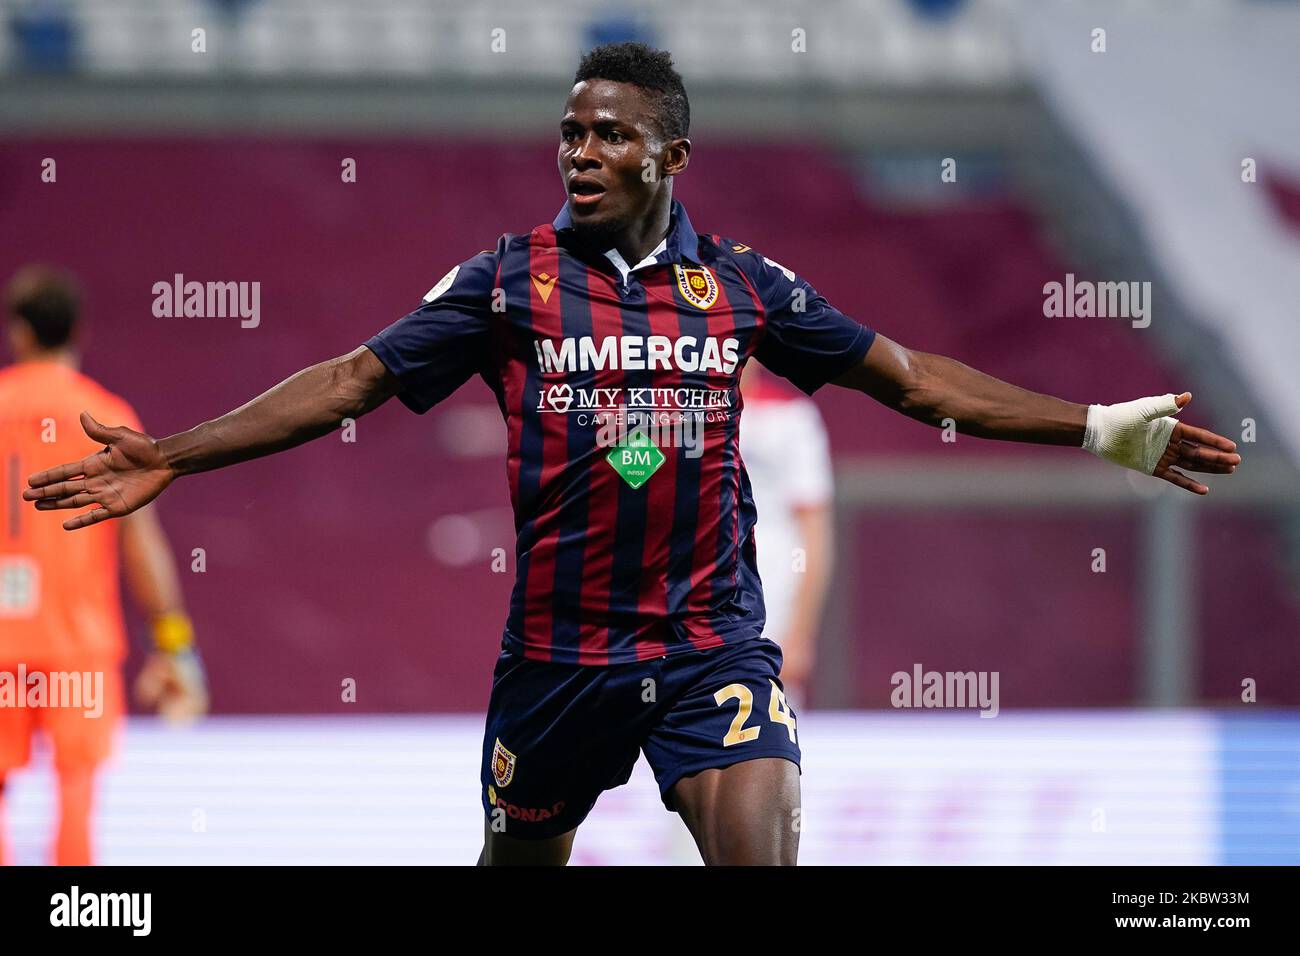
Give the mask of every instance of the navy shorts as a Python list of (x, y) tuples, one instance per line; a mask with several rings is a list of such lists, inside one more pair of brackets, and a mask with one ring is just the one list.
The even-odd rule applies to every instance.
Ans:
[(757, 758), (780, 757), (799, 765), (796, 719), (785, 700), (779, 677), (782, 656), (776, 644), (764, 638), (706, 650), (681, 653), (642, 662), (605, 666), (548, 663), (529, 659), (504, 649), (496, 665), (484, 739), (481, 779), (484, 811), (498, 832), (524, 839), (544, 839), (567, 832), (582, 823), (602, 792), (627, 783), (641, 751), (654, 772), (665, 806), (672, 810), (671, 789), (684, 776)]

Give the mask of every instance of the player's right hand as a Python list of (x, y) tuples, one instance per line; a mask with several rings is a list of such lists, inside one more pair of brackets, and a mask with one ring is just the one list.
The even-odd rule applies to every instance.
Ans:
[(193, 650), (179, 653), (153, 652), (147, 659), (135, 685), (136, 700), (144, 707), (156, 709), (160, 716), (172, 723), (187, 723), (208, 713), (210, 702), (205, 676), (197, 654)]
[(79, 418), (85, 432), (92, 440), (105, 444), (104, 450), (79, 461), (30, 475), (23, 499), (34, 502), (37, 510), (69, 509), (98, 506), (63, 522), (64, 530), (75, 530), (111, 518), (123, 517), (143, 507), (159, 495), (176, 477), (165, 456), (150, 436), (123, 426), (109, 427), (101, 424), (84, 410)]

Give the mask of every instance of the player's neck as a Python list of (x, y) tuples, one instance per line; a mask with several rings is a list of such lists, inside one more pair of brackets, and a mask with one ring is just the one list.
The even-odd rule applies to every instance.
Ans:
[(645, 259), (668, 234), (671, 218), (671, 197), (667, 201), (659, 204), (649, 215), (630, 224), (627, 229), (614, 236), (611, 243), (628, 264), (636, 264)]
[(49, 349), (47, 350), (35, 350), (17, 358), (18, 364), (31, 364), (40, 363), (60, 365), (75, 370), (79, 369), (79, 354), (73, 349)]

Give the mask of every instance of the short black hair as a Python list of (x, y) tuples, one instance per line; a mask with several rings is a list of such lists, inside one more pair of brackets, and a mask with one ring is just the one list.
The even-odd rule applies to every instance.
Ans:
[(49, 267), (33, 265), (22, 268), (13, 276), (6, 290), (6, 304), (11, 314), (29, 324), (41, 349), (54, 349), (64, 347), (71, 339), (80, 308), (80, 290), (75, 280), (69, 275)]
[(639, 41), (623, 41), (597, 46), (583, 55), (574, 78), (574, 84), (591, 79), (602, 79), (633, 84), (651, 93), (653, 98), (661, 134), (667, 139), (686, 137), (689, 132), (690, 111), (688, 98), (681, 77), (674, 68), (669, 51), (657, 50)]

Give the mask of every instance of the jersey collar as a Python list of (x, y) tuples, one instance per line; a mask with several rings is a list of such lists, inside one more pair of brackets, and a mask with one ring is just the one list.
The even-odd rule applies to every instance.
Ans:
[(622, 282), (626, 285), (630, 274), (640, 269), (664, 263), (659, 257), (666, 252), (667, 244), (666, 237), (641, 261), (634, 265), (629, 265), (617, 249), (613, 248), (606, 250), (604, 255), (619, 271)]
[[(691, 223), (684, 206), (677, 200), (673, 200), (671, 207), (669, 232), (662, 243), (662, 251), (657, 246), (656, 253), (651, 253), (661, 263), (680, 263), (684, 260), (702, 265), (698, 250), (699, 238)], [(571, 231), (573, 226), (567, 202), (552, 222), (557, 235), (557, 240), (562, 239), (566, 230)]]

